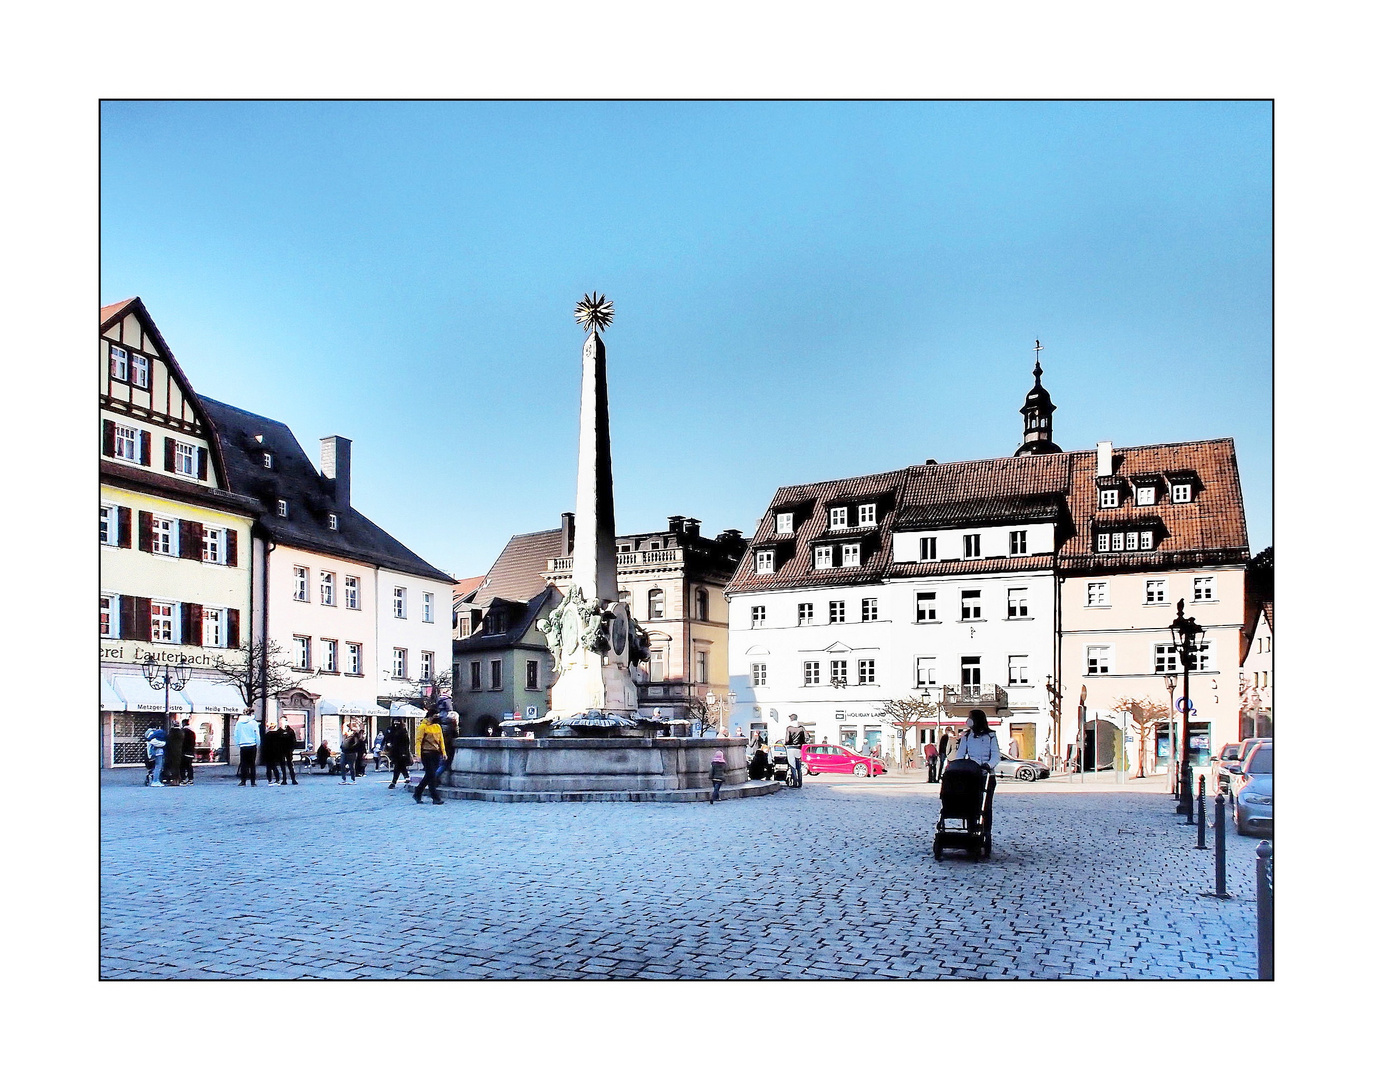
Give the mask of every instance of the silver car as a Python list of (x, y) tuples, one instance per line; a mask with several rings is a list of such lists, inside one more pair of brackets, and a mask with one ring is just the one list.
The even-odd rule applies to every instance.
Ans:
[(999, 778), (1012, 778), (1029, 782), (1050, 777), (1050, 768), (1038, 761), (1030, 761), (1003, 756), (995, 770), (995, 775)]
[(1234, 817), (1236, 828), (1240, 835), (1248, 836), (1256, 832), (1273, 833), (1273, 775), (1269, 772), (1255, 774), (1237, 795), (1235, 801)]

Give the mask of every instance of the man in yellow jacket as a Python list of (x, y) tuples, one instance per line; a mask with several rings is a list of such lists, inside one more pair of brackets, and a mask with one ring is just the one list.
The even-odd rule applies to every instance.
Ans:
[(444, 802), (437, 791), (437, 777), (439, 768), (445, 760), (444, 736), (436, 717), (436, 710), (431, 707), (417, 728), (414, 743), (415, 755), (422, 764), (424, 775), (412, 796), (418, 805), (422, 800), (422, 795), (427, 785), (433, 802), (440, 805)]

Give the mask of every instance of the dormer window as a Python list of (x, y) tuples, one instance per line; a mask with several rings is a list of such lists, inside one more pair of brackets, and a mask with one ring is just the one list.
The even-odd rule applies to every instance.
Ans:
[(919, 544), (919, 557), (920, 561), (934, 561), (938, 559), (937, 550), (937, 537), (921, 537)]
[(770, 574), (774, 572), (775, 566), (775, 552), (770, 549), (766, 549), (755, 552), (755, 568), (757, 573), (762, 574)]
[(858, 525), (865, 526), (875, 525), (877, 520), (876, 503), (865, 503), (859, 505), (858, 512)]
[(819, 545), (814, 550), (814, 565), (815, 569), (828, 569), (833, 567), (832, 556), (833, 558), (833, 548), (829, 545)]
[(780, 535), (787, 535), (793, 532), (793, 513), (778, 513), (776, 516), (776, 532)]
[(284, 518), (288, 518), (288, 504), (286, 500), (277, 500), (276, 507), (276, 513), (278, 517)]
[(963, 538), (963, 557), (966, 559), (981, 558), (980, 543), (980, 534), (965, 534)]
[(848, 507), (835, 507), (830, 509), (830, 527), (834, 529), (848, 528)]
[(1191, 483), (1174, 483), (1171, 487), (1171, 501), (1176, 504), (1185, 503), (1190, 503), (1192, 500), (1192, 487)]
[(1118, 488), (1102, 488), (1099, 493), (1099, 506), (1104, 509), (1111, 508), (1115, 508), (1120, 505)]
[(337, 531), (339, 527), (338, 519), (337, 515), (333, 513), (329, 513), (327, 517), (328, 527), (331, 531)]
[(1137, 505), (1142, 506), (1154, 505), (1156, 500), (1156, 488), (1152, 485), (1147, 485), (1136, 488), (1135, 499)]
[(268, 469), (272, 469), (273, 465), (273, 459), (270, 452), (264, 452), (262, 456), (262, 463), (264, 468)]
[(841, 557), (843, 567), (856, 567), (860, 565), (860, 545), (855, 543), (842, 545)]

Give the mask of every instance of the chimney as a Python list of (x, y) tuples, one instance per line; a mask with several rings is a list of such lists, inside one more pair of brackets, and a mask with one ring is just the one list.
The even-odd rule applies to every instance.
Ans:
[(324, 476), (334, 481), (334, 504), (339, 509), (349, 509), (351, 502), (351, 439), (339, 436), (321, 438), (321, 471)]
[(1111, 476), (1113, 472), (1113, 447), (1111, 441), (1097, 441), (1097, 477)]
[(575, 514), (571, 512), (564, 512), (561, 516), (561, 557), (569, 557), (573, 553), (575, 538)]
[(671, 533), (681, 533), (683, 529), (684, 516), (669, 516), (667, 520), (668, 524), (668, 531)]
[(696, 537), (700, 535), (700, 519), (687, 518), (684, 523), (684, 531), (686, 535)]
[(936, 465), (937, 463), (936, 459), (930, 458), (931, 459), (926, 459), (925, 464), (926, 466)]

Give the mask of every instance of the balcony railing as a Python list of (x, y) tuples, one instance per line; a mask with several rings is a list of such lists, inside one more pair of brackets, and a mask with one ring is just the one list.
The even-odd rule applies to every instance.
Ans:
[[(667, 549), (617, 553), (617, 566), (621, 568), (649, 566), (681, 565), (684, 551), (679, 548)], [(547, 561), (547, 573), (571, 572), (573, 564), (573, 557), (556, 557)]]
[(996, 684), (965, 684), (961, 686), (944, 686), (942, 702), (945, 711), (979, 708), (994, 710), (1008, 708), (1009, 698), (1006, 689)]

